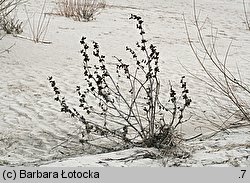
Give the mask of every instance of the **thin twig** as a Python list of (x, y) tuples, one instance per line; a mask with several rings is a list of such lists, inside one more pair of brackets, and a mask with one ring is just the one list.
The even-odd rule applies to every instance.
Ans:
[(250, 26), (247, 13), (245, 1), (243, 0), (243, 5), (245, 18), (245, 22), (248, 30), (250, 30)]

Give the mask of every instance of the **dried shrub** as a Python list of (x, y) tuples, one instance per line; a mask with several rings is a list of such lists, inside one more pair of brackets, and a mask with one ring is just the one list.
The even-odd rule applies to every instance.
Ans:
[[(81, 142), (87, 144), (98, 146), (103, 142), (109, 141), (113, 146), (120, 147), (129, 147), (134, 146), (164, 148), (169, 148), (175, 146), (181, 141), (181, 137), (177, 130), (177, 127), (188, 120), (184, 118), (184, 112), (191, 102), (191, 100), (188, 95), (189, 92), (184, 75), (181, 79), (181, 93), (179, 96), (170, 82), (170, 89), (169, 96), (160, 95), (160, 79), (158, 75), (160, 71), (159, 64), (159, 53), (153, 44), (149, 44), (147, 39), (145, 39), (145, 31), (143, 27), (143, 20), (138, 15), (131, 15), (130, 19), (136, 20), (141, 39), (136, 44), (138, 51), (127, 46), (126, 49), (131, 55), (134, 61), (130, 66), (122, 59), (115, 57), (116, 63), (116, 68), (110, 69), (105, 60), (105, 56), (101, 54), (99, 44), (94, 41), (91, 47), (83, 36), (80, 42), (82, 46), (81, 53), (83, 57), (83, 71), (86, 87), (77, 86), (76, 89), (79, 99), (79, 106), (71, 108), (67, 103), (65, 97), (63, 97), (53, 78), (49, 76), (49, 81), (55, 93), (55, 101), (59, 102), (61, 106), (61, 111), (70, 114), (70, 116), (77, 119), (82, 122), (84, 129)], [(161, 102), (160, 97), (169, 97), (168, 102), (164, 104)], [(112, 74), (112, 70), (116, 70), (116, 74)], [(101, 146), (107, 148), (107, 144)]]
[[(244, 126), (250, 124), (250, 91), (249, 84), (244, 82), (244, 78), (241, 77), (240, 69), (237, 67), (234, 72), (228, 68), (228, 60), (230, 49), (232, 42), (230, 44), (227, 49), (224, 57), (222, 59), (217, 50), (216, 43), (217, 35), (211, 33), (209, 42), (205, 38), (205, 33), (203, 32), (207, 22), (199, 20), (199, 15), (196, 9), (195, 0), (194, 3), (194, 27), (198, 36), (198, 42), (193, 40), (190, 35), (188, 26), (184, 17), (186, 31), (188, 39), (188, 42), (196, 58), (202, 69), (205, 74), (205, 77), (199, 77), (191, 73), (194, 77), (205, 83), (211, 90), (210, 94), (209, 94), (213, 101), (222, 113), (218, 113), (218, 111), (213, 111), (216, 115), (218, 119), (223, 124), (219, 125), (218, 122), (214, 122), (214, 120), (208, 119), (214, 126), (220, 130), (227, 130), (228, 128), (232, 128)], [(242, 121), (246, 121), (247, 123), (242, 123)]]

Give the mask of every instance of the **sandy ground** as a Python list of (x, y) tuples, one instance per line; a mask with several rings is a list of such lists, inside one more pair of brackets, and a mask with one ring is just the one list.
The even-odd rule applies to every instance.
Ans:
[[(182, 129), (187, 138), (202, 132), (207, 132), (208, 127), (214, 129), (204, 117), (202, 113), (207, 112), (209, 118), (217, 118), (210, 110), (216, 108), (207, 96), (209, 89), (189, 75), (181, 65), (183, 65), (197, 75), (203, 75), (202, 71), (188, 44), (183, 19), (184, 13), (191, 33), (195, 38), (196, 34), (192, 29), (193, 13), (193, 6), (192, 1), (178, 0), (173, 1), (159, 0), (152, 1), (146, 0), (107, 0), (108, 7), (101, 11), (94, 21), (86, 22), (79, 22), (63, 17), (52, 15), (48, 31), (45, 39), (52, 42), (52, 44), (36, 44), (31, 41), (7, 35), (0, 42), (0, 51), (14, 44), (10, 51), (0, 55), (0, 136), (0, 165), (13, 164), (42, 164), (47, 161), (56, 160), (88, 153), (78, 142), (78, 135), (81, 127), (80, 123), (64, 114), (59, 112), (60, 108), (58, 104), (53, 101), (53, 93), (47, 80), (48, 76), (53, 76), (64, 95), (69, 99), (72, 104), (76, 101), (75, 87), (82, 84), (81, 70), (80, 40), (82, 36), (86, 36), (89, 40), (95, 40), (100, 44), (102, 53), (106, 55), (109, 63), (114, 63), (113, 55), (127, 59), (128, 55), (125, 51), (126, 46), (134, 46), (139, 37), (134, 22), (128, 19), (131, 13), (141, 15), (145, 22), (145, 27), (149, 41), (156, 45), (160, 53), (161, 63), (160, 61), (162, 83), (166, 83), (170, 80), (177, 83), (182, 75), (186, 75), (188, 85), (193, 102), (189, 111), (193, 116)], [(233, 68), (236, 62), (246, 83), (250, 84), (249, 61), (250, 34), (245, 28), (241, 0), (197, 0), (197, 9), (201, 9), (201, 19), (209, 17), (208, 22), (218, 29), (217, 47), (223, 57), (231, 40), (233, 40), (229, 61), (229, 67)], [(234, 131), (230, 134), (219, 134), (217, 138), (201, 141), (189, 142), (190, 146), (194, 148), (194, 154), (191, 159), (187, 159), (173, 162), (184, 166), (203, 166), (216, 164), (224, 166), (249, 166), (249, 128), (241, 131)], [(87, 164), (79, 163), (79, 166), (100, 166), (93, 159), (98, 159), (102, 162), (106, 155), (84, 156), (74, 160), (68, 160), (64, 163), (54, 165), (68, 166), (75, 165), (67, 162), (90, 158)], [(30, 17), (34, 12), (36, 22), (43, 2), (29, 0), (26, 4), (27, 10)], [(17, 13), (18, 17), (24, 22), (24, 31), (21, 36), (31, 37), (24, 6), (20, 6)], [(123, 160), (116, 164), (112, 161), (113, 163), (105, 162), (107, 166), (137, 166), (138, 164), (127, 164)], [(46, 12), (55, 11), (56, 6), (55, 1), (48, 0)], [(156, 166), (165, 165), (164, 160), (154, 160)], [(168, 94), (169, 86), (162, 85), (162, 93)], [(140, 166), (146, 166), (151, 159), (139, 162)], [(127, 150), (124, 155), (132, 154), (137, 150)], [(119, 153), (114, 152), (114, 158), (120, 158)], [(209, 28), (206, 37), (210, 34)]]
[[(121, 151), (103, 154), (93, 155), (88, 155), (80, 157), (67, 159), (67, 160), (47, 162), (47, 163), (40, 166), (45, 167), (47, 166), (52, 167), (109, 167), (107, 166), (116, 167), (189, 167), (250, 167), (250, 160), (249, 156), (250, 152), (249, 147), (249, 139), (250, 131), (246, 129), (242, 129), (240, 130), (232, 130), (230, 136), (226, 133), (222, 133), (207, 140), (194, 141), (181, 145), (181, 149), (172, 151), (172, 156), (168, 154), (171, 152), (159, 152), (158, 150), (154, 149), (137, 148)], [(239, 144), (238, 138), (242, 141)]]

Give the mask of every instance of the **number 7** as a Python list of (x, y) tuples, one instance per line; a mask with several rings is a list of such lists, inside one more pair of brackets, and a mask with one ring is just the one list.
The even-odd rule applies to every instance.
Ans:
[(241, 170), (242, 174), (241, 178), (244, 178), (244, 176), (246, 172), (246, 170)]

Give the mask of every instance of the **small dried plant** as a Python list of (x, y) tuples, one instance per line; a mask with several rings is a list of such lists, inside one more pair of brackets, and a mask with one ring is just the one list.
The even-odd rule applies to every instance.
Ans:
[(16, 18), (16, 17), (7, 16), (7, 17), (2, 16), (0, 19), (1, 21), (0, 25), (2, 29), (3, 29), (5, 33), (6, 31), (6, 34), (19, 34), (23, 32), (23, 22), (17, 19)]
[[(93, 145), (100, 145), (100, 141), (108, 140), (118, 147), (125, 145), (122, 147), (139, 146), (145, 147), (168, 148), (175, 146), (181, 139), (177, 131), (177, 127), (186, 121), (184, 118), (184, 111), (190, 105), (191, 101), (188, 95), (189, 92), (184, 75), (181, 79), (181, 93), (179, 97), (170, 82), (170, 87), (169, 100), (165, 106), (160, 100), (160, 80), (158, 74), (160, 72), (159, 65), (159, 53), (153, 44), (149, 44), (147, 39), (145, 39), (145, 31), (143, 27), (143, 20), (138, 15), (131, 15), (130, 19), (137, 21), (136, 27), (139, 31), (141, 39), (136, 44), (138, 51), (126, 46), (126, 49), (131, 55), (134, 62), (130, 66), (122, 59), (115, 57), (116, 65), (115, 69), (109, 69), (104, 55), (101, 54), (99, 44), (94, 41), (92, 47), (86, 42), (86, 37), (82, 37), (80, 42), (83, 47), (81, 51), (83, 58), (83, 72), (86, 83), (85, 89), (77, 85), (76, 89), (79, 99), (79, 103), (78, 107), (70, 108), (59, 90), (54, 79), (49, 76), (49, 81), (55, 93), (55, 100), (60, 103), (62, 112), (69, 113), (71, 117), (76, 118), (83, 123), (85, 129), (82, 134), (82, 138), (81, 142)], [(116, 71), (116, 74), (112, 74), (111, 70)], [(97, 121), (93, 120), (93, 115), (95, 118)], [(137, 52), (140, 52), (140, 57)], [(165, 98), (169, 96), (162, 96)]]
[(104, 1), (92, 0), (58, 0), (57, 5), (58, 3), (58, 12), (61, 16), (70, 17), (77, 21), (89, 21), (93, 19), (94, 19), (95, 15), (102, 9), (105, 8), (106, 4)]
[(31, 34), (32, 34), (31, 38), (26, 38), (32, 40), (36, 43), (44, 43), (48, 44), (52, 42), (46, 41), (45, 40), (45, 36), (46, 36), (49, 25), (51, 19), (52, 18), (47, 16), (49, 15), (45, 13), (46, 1), (47, 0), (45, 0), (42, 7), (38, 20), (39, 21), (36, 21), (35, 12), (32, 17), (32, 18), (29, 17), (27, 9), (25, 8), (26, 15), (28, 20), (28, 24), (30, 29)]
[(15, 11), (17, 7), (22, 1), (20, 0), (0, 0), (0, 29), (4, 31), (7, 34), (18, 34), (22, 33), (23, 29), (23, 22), (22, 22), (14, 16), (13, 12)]

